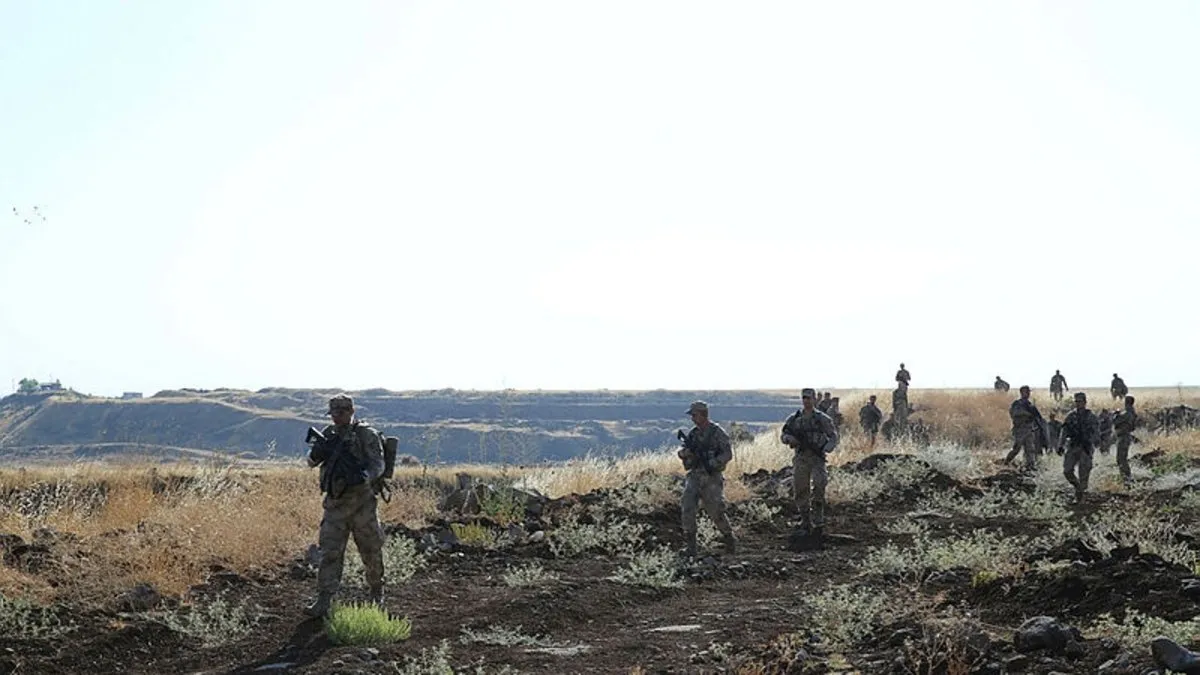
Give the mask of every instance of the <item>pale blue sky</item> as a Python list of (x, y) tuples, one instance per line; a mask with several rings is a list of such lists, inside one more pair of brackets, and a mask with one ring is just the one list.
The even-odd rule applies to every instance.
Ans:
[[(715, 388), (885, 386), (903, 359), (918, 386), (989, 386), (994, 376), (1043, 386), (1057, 367), (1074, 386), (1103, 385), (1116, 370), (1133, 386), (1200, 384), (1194, 262), (1200, 216), (1200, 6), (1192, 2), (549, 2), (0, 1), (0, 378), (47, 377), (96, 394), (192, 387)], [(31, 227), (10, 216), (35, 204), (48, 220)]]

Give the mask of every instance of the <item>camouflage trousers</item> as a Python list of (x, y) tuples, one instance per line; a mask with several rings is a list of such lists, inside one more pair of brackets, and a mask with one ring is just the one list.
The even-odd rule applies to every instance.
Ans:
[(720, 472), (709, 474), (702, 469), (689, 471), (686, 476), (681, 502), (682, 528), (685, 534), (696, 533), (698, 509), (701, 504), (720, 532), (724, 534), (732, 534), (732, 528), (726, 513), (726, 507), (723, 493), (724, 479)]
[(1052, 398), (1056, 401), (1060, 401), (1063, 397), (1063, 393), (1062, 389), (1056, 389), (1052, 388), (1051, 391)]
[(350, 535), (353, 534), (356, 546), (363, 563), (368, 587), (373, 590), (382, 590), (384, 571), (382, 554), (384, 534), (377, 515), (377, 499), (370, 485), (366, 483), (346, 489), (337, 500), (327, 495), (324, 500), (324, 513), (319, 532), (319, 546), (321, 554), (317, 585), (319, 594), (332, 596), (336, 594), (341, 584), (345, 550)]
[(1069, 446), (1063, 454), (1063, 471), (1067, 481), (1074, 486), (1077, 495), (1082, 495), (1088, 489), (1088, 482), (1093, 464), (1093, 455), (1094, 449), (1090, 446)]
[(1035, 470), (1040, 452), (1038, 432), (1034, 427), (1023, 429), (1013, 429), (1014, 445), (1006, 457), (1006, 462), (1010, 462), (1019, 454), (1023, 452), (1024, 465), (1027, 470)]
[(1132, 435), (1127, 435), (1119, 434), (1116, 438), (1116, 462), (1123, 480), (1127, 482), (1132, 479), (1130, 463), (1129, 462), (1129, 451), (1133, 441)]
[(800, 450), (795, 453), (793, 461), (793, 495), (802, 527), (824, 527), (825, 495), (828, 478), (824, 453), (810, 450)]

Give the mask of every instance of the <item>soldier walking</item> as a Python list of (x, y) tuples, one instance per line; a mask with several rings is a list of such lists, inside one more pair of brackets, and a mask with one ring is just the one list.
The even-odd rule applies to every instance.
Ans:
[(309, 466), (319, 466), (324, 512), (319, 531), (319, 547), (321, 555), (317, 578), (318, 598), (304, 610), (309, 616), (320, 617), (328, 613), (341, 584), (346, 546), (351, 533), (364, 566), (370, 601), (382, 607), (384, 571), (382, 551), (384, 542), (384, 534), (378, 518), (375, 485), (384, 473), (385, 464), (381, 437), (375, 429), (355, 419), (352, 397), (339, 395), (330, 399), (328, 412), (333, 421), (321, 432), (324, 439), (315, 443), (308, 457)]
[(1102, 454), (1107, 455), (1113, 443), (1113, 434), (1114, 428), (1112, 411), (1105, 409), (1099, 413), (1098, 418), (1099, 431), (1100, 435), (1099, 449)]
[(1132, 481), (1131, 469), (1129, 462), (1129, 449), (1134, 440), (1133, 433), (1140, 421), (1134, 406), (1136, 398), (1126, 395), (1124, 401), (1125, 405), (1124, 409), (1116, 414), (1113, 424), (1116, 435), (1116, 461), (1123, 481), (1127, 484)]
[(1086, 393), (1078, 392), (1074, 394), (1075, 408), (1066, 416), (1057, 446), (1063, 453), (1063, 472), (1067, 480), (1075, 489), (1075, 499), (1077, 503), (1082, 502), (1088, 486), (1088, 480), (1092, 467), (1094, 450), (1099, 440), (1099, 425), (1097, 417), (1087, 406)]
[(902, 430), (907, 427), (909, 409), (909, 403), (907, 397), (907, 393), (908, 385), (902, 381), (898, 381), (897, 387), (892, 393), (892, 415), (898, 430)]
[(1009, 412), (1012, 423), (1013, 446), (1004, 461), (1011, 463), (1018, 453), (1024, 451), (1024, 468), (1030, 472), (1036, 469), (1037, 459), (1040, 454), (1044, 420), (1040, 412), (1030, 399), (1031, 391), (1030, 386), (1022, 386), (1019, 391), (1020, 397), (1011, 403)]
[(829, 409), (832, 405), (831, 392), (824, 392), (821, 398), (816, 405), (816, 408), (820, 411), (828, 414)]
[(1053, 398), (1056, 402), (1062, 399), (1064, 391), (1070, 391), (1065, 378), (1060, 371), (1056, 369), (1056, 373), (1052, 377), (1050, 383), (1050, 392)]
[(825, 493), (827, 482), (826, 455), (836, 448), (839, 440), (837, 430), (829, 417), (815, 408), (815, 393), (814, 389), (804, 388), (802, 392), (802, 408), (789, 416), (782, 426), (781, 441), (794, 450), (793, 467), (793, 494), (800, 520), (795, 535), (800, 536), (810, 535), (818, 538), (823, 536), (825, 503)]
[(684, 446), (678, 453), (678, 457), (683, 461), (686, 475), (681, 503), (682, 527), (686, 542), (685, 555), (691, 557), (697, 556), (698, 536), (697, 514), (701, 504), (722, 535), (725, 552), (731, 554), (736, 553), (736, 540), (727, 514), (723, 491), (724, 483), (723, 472), (732, 458), (732, 446), (730, 438), (722, 427), (709, 419), (709, 407), (704, 401), (694, 401), (687, 412), (695, 425), (685, 437)]
[(859, 418), (860, 424), (864, 432), (870, 435), (870, 447), (874, 448), (876, 441), (876, 437), (883, 419), (883, 415), (882, 410), (876, 405), (877, 395), (871, 395), (867, 403), (859, 410)]
[(1113, 399), (1116, 400), (1121, 398), (1128, 394), (1128, 388), (1122, 378), (1119, 377), (1117, 373), (1114, 373), (1112, 381), (1110, 385), (1110, 393)]
[(1060, 438), (1063, 424), (1057, 418), (1057, 412), (1051, 412), (1048, 421), (1046, 422), (1047, 434), (1047, 442), (1050, 446), (1045, 449), (1047, 453), (1054, 450), (1054, 446), (1059, 438)]

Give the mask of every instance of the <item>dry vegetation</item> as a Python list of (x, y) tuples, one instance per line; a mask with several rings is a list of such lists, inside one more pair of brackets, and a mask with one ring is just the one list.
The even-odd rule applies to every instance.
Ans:
[[(15, 534), (27, 542), (70, 539), (77, 553), (56, 561), (55, 574), (0, 564), (0, 599), (46, 607), (66, 603), (74, 607), (110, 606), (137, 584), (148, 584), (163, 594), (187, 600), (189, 589), (205, 582), (216, 568), (251, 577), (270, 574), (314, 544), (321, 508), (313, 471), (294, 465), (203, 464), (162, 466), (79, 465), (0, 472), (0, 533)], [(808, 600), (813, 615), (826, 621), (826, 640), (838, 648), (863, 640), (875, 627), (860, 617), (881, 615), (885, 589), (895, 578), (917, 583), (930, 574), (960, 568), (970, 571), (973, 585), (1024, 575), (1031, 569), (1020, 556), (1033, 546), (1078, 538), (1110, 553), (1113, 546), (1133, 543), (1168, 560), (1195, 566), (1195, 555), (1175, 537), (1184, 527), (1148, 506), (1116, 518), (1106, 515), (1068, 525), (1063, 485), (1057, 462), (1049, 460), (1035, 478), (1032, 492), (994, 493), (970, 500), (945, 493), (924, 493), (918, 510), (978, 519), (1020, 519), (1054, 524), (1040, 541), (985, 529), (956, 534), (932, 533), (925, 521), (905, 516), (879, 528), (897, 540), (869, 550), (850, 568), (861, 580), (831, 587)], [(873, 451), (857, 429), (857, 409), (869, 392), (841, 392), (846, 434), (832, 461), (831, 504), (867, 504), (887, 494), (921, 486), (933, 470), (967, 483), (994, 472), (1009, 443), (1008, 394), (912, 391), (910, 398), (919, 416), (939, 429), (940, 436), (929, 446), (880, 443)], [(683, 474), (672, 446), (615, 460), (592, 458), (524, 469), (495, 466), (401, 467), (392, 501), (381, 505), (381, 520), (418, 529), (439, 519), (439, 500), (462, 470), (496, 484), (535, 489), (552, 498), (636, 485), (638, 489), (612, 496), (615, 504), (632, 514), (665, 507), (677, 500), (678, 486), (669, 478)], [(646, 526), (613, 517), (594, 524), (570, 517), (546, 538), (555, 560), (599, 550), (622, 561), (606, 578), (632, 586), (669, 590), (684, 585), (666, 548), (645, 544)], [(739, 476), (790, 465), (791, 454), (770, 431), (738, 446), (728, 474), (727, 495), (739, 532), (778, 520), (778, 511)], [(1185, 475), (1191, 458), (1200, 455), (1200, 431), (1155, 435), (1140, 431), (1144, 442), (1135, 453), (1159, 448), (1178, 458)], [(496, 577), (515, 590), (553, 587), (563, 575), (537, 562), (510, 566)], [(504, 535), (470, 523), (457, 523), (454, 530), (461, 540), (490, 550), (510, 545)], [(1142, 412), (1182, 402), (1200, 406), (1200, 399), (1175, 390), (1136, 391)], [(915, 454), (925, 463), (889, 463), (873, 472), (851, 472), (840, 469), (873, 453)], [(1183, 475), (1137, 467), (1138, 489), (1147, 495)], [(1094, 490), (1110, 493), (1126, 492), (1110, 466), (1102, 465), (1093, 476)], [(942, 626), (909, 646), (919, 652), (946, 634), (945, 617), (925, 616), (921, 630)], [(1093, 408), (1114, 407), (1106, 392), (1089, 391)], [(1106, 634), (1120, 635), (1120, 624), (1110, 617), (1101, 625)], [(1200, 506), (1190, 491), (1179, 508)], [(1037, 401), (1047, 413), (1051, 404), (1042, 393)]]

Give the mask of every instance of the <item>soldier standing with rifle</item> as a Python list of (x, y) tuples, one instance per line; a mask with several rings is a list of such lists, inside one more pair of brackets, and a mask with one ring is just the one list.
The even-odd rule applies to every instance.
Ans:
[(1094, 450), (1099, 442), (1099, 425), (1097, 415), (1087, 408), (1087, 398), (1084, 392), (1075, 392), (1074, 399), (1076, 408), (1069, 413), (1064, 421), (1060, 437), (1056, 445), (1061, 449), (1065, 448), (1063, 455), (1063, 472), (1067, 480), (1075, 489), (1076, 504), (1082, 502), (1088, 486), (1088, 481), (1092, 467)]
[(708, 405), (702, 401), (694, 401), (687, 411), (695, 425), (686, 435), (680, 430), (677, 435), (685, 446), (678, 451), (678, 457), (683, 461), (686, 475), (681, 504), (682, 526), (686, 541), (685, 555), (692, 558), (697, 555), (697, 514), (699, 505), (703, 504), (705, 510), (723, 536), (723, 544), (726, 553), (732, 554), (736, 553), (736, 540), (725, 511), (723, 471), (732, 459), (732, 446), (730, 438), (721, 426), (710, 420)]
[(378, 432), (354, 418), (353, 400), (347, 395), (338, 395), (329, 400), (329, 413), (333, 423), (320, 432), (310, 428), (308, 441), (314, 443), (308, 458), (309, 467), (320, 466), (320, 487), (325, 496), (323, 502), (324, 515), (319, 529), (319, 546), (321, 553), (317, 582), (318, 598), (304, 610), (310, 617), (326, 616), (341, 585), (345, 548), (352, 533), (364, 567), (371, 601), (382, 607), (384, 570), (382, 553), (384, 534), (377, 515), (377, 490), (384, 476), (385, 464), (382, 438)]
[(1136, 397), (1127, 395), (1124, 399), (1124, 409), (1116, 414), (1113, 421), (1117, 445), (1116, 460), (1123, 482), (1127, 484), (1132, 481), (1131, 468), (1129, 462), (1129, 454), (1130, 446), (1137, 440), (1132, 434), (1140, 422), (1134, 406)]
[(794, 450), (793, 467), (793, 493), (800, 519), (795, 536), (800, 537), (811, 535), (819, 539), (823, 535), (824, 521), (825, 493), (827, 482), (826, 455), (837, 447), (839, 438), (835, 426), (829, 417), (815, 408), (815, 390), (806, 387), (802, 392), (802, 408), (789, 416), (783, 424), (781, 441)]
[(1020, 397), (1011, 404), (1009, 413), (1012, 423), (1013, 447), (1004, 461), (1011, 462), (1019, 452), (1024, 452), (1024, 468), (1029, 471), (1035, 470), (1042, 445), (1049, 445), (1048, 439), (1044, 444), (1044, 420), (1040, 412), (1030, 399), (1032, 389), (1026, 385), (1019, 388)]

